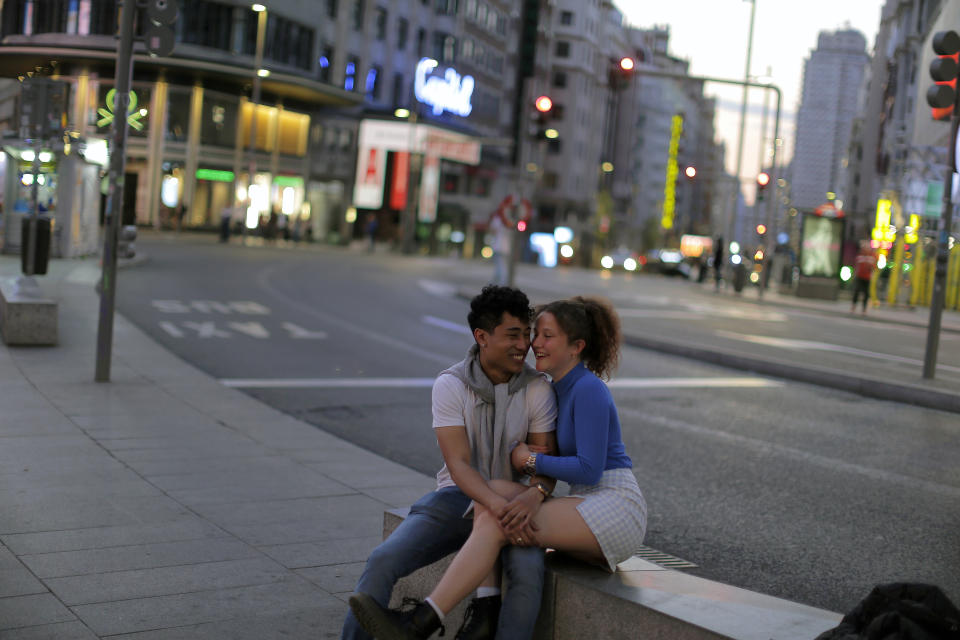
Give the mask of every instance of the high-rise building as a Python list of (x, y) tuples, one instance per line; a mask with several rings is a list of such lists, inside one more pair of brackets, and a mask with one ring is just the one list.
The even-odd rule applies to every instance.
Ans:
[(812, 210), (828, 200), (828, 193), (841, 191), (843, 187), (844, 165), (849, 146), (852, 123), (857, 114), (858, 96), (869, 59), (866, 50), (866, 38), (856, 30), (845, 29), (834, 32), (821, 32), (818, 38), (818, 45), (804, 65), (803, 93), (797, 119), (795, 150), (792, 166), (791, 192), (794, 206), (801, 210)]

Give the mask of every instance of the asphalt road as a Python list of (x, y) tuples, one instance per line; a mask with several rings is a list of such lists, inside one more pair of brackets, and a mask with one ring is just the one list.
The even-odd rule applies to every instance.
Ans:
[[(612, 386), (621, 414), (625, 441), (651, 512), (646, 544), (699, 564), (693, 572), (728, 583), (838, 611), (847, 611), (877, 583), (899, 580), (939, 583), (955, 602), (960, 602), (960, 424), (957, 415), (864, 398), (822, 387), (766, 378), (628, 347)], [(277, 408), (407, 466), (432, 475), (441, 461), (430, 427), (430, 378), (463, 356), (471, 340), (464, 322), (468, 304), (455, 293), (464, 287), (476, 289), (489, 270), (488, 264), (364, 254), (340, 249), (221, 246), (202, 236), (148, 236), (137, 243), (150, 261), (118, 276), (118, 310), (183, 359)], [(561, 272), (523, 271), (518, 283), (538, 302), (573, 293), (602, 293), (615, 301), (627, 331), (658, 332), (677, 340), (742, 343), (784, 357), (836, 358), (840, 366), (920, 376), (912, 363), (920, 330), (734, 303), (720, 296), (705, 302), (683, 282), (657, 278), (599, 277), (596, 273), (573, 270)], [(758, 343), (728, 337), (726, 333), (841, 345), (848, 351)], [(952, 351), (940, 361), (948, 367), (960, 366)], [(953, 375), (947, 367), (937, 377)]]

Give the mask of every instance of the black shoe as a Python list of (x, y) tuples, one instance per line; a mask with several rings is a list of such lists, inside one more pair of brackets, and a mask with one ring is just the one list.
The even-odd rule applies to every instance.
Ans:
[(426, 640), (438, 629), (444, 634), (444, 630), (435, 611), (428, 603), (409, 598), (404, 599), (403, 606), (414, 605), (406, 611), (401, 611), (385, 608), (370, 596), (362, 593), (355, 593), (348, 598), (350, 607), (361, 626), (378, 640)]
[(491, 640), (495, 637), (501, 605), (500, 594), (471, 600), (464, 617), (464, 621), (454, 640)]

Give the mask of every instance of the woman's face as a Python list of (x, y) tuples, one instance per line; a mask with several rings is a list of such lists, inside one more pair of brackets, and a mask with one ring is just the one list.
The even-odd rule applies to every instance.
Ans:
[(554, 315), (549, 312), (544, 312), (538, 316), (535, 324), (534, 337), (532, 344), (537, 370), (549, 374), (555, 381), (560, 379), (574, 367), (580, 360), (579, 354), (583, 347), (583, 340), (578, 340), (573, 343), (569, 342), (567, 335), (561, 328)]

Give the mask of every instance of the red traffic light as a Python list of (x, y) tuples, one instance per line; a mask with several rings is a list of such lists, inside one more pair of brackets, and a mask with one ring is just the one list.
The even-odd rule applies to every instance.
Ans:
[(765, 172), (760, 172), (757, 177), (757, 184), (761, 189), (766, 187), (770, 183), (770, 178), (769, 174)]
[(633, 70), (635, 66), (635, 63), (633, 59), (629, 57), (624, 57), (620, 59), (619, 64), (621, 70), (629, 72)]
[(948, 120), (952, 116), (957, 96), (957, 77), (960, 70), (960, 36), (953, 30), (937, 32), (932, 39), (933, 50), (939, 56), (931, 61), (929, 69), (931, 78), (936, 82), (928, 89), (926, 96), (927, 101), (931, 108), (931, 114), (934, 120)]
[(540, 95), (535, 101), (535, 107), (539, 112), (543, 113), (547, 113), (552, 109), (553, 105), (552, 99), (545, 95)]
[(763, 235), (766, 233), (767, 229), (765, 225), (763, 224), (758, 224), (756, 227), (756, 231), (758, 235)]

